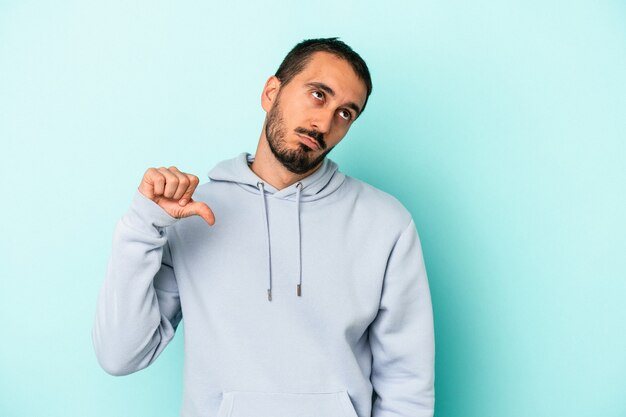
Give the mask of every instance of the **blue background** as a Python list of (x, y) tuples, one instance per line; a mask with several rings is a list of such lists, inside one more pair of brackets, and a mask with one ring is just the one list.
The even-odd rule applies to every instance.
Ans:
[(626, 416), (626, 218), (626, 4), (620, 1), (326, 1), (306, 2), (100, 1), (0, 1), (0, 158), (2, 237), (0, 241), (0, 416), (178, 416), (182, 391), (183, 336), (179, 334), (154, 365), (129, 377), (111, 377), (97, 366), (90, 335), (97, 294), (106, 268), (115, 221), (125, 212), (146, 168), (174, 165), (207, 181), (206, 173), (219, 161), (246, 151), (254, 153), (264, 116), (260, 103), (261, 88), (291, 47), (304, 38), (339, 36), (365, 58), (373, 75), (374, 89), (367, 108), (343, 141), (329, 156), (347, 173), (395, 195), (412, 212), (422, 240), (433, 298), (436, 328), (436, 413), (437, 417)]

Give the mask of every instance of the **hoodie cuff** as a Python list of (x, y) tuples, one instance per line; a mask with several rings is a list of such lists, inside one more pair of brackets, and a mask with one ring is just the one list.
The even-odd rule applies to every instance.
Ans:
[(152, 228), (166, 227), (171, 225), (178, 221), (179, 219), (172, 216), (156, 203), (137, 190), (134, 195), (129, 209), (125, 216), (128, 223), (142, 229), (153, 227)]

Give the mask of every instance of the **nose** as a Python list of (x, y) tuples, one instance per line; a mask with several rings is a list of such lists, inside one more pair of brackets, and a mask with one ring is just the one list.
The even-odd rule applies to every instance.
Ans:
[(332, 124), (334, 112), (332, 110), (324, 109), (318, 109), (313, 115), (311, 119), (311, 127), (321, 133), (326, 134), (330, 131)]

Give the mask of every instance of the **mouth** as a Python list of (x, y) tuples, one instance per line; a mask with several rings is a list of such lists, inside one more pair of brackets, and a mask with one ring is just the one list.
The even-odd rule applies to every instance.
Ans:
[(302, 136), (304, 135), (297, 134), (301, 141), (303, 143), (309, 147), (314, 150), (319, 150), (320, 148), (319, 144), (313, 139), (307, 136)]

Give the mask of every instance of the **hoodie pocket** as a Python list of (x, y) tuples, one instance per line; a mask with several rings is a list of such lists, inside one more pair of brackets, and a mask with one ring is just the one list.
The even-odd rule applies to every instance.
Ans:
[(268, 392), (234, 391), (224, 392), (217, 417), (351, 417), (358, 417), (346, 390), (328, 393), (280, 393)]

